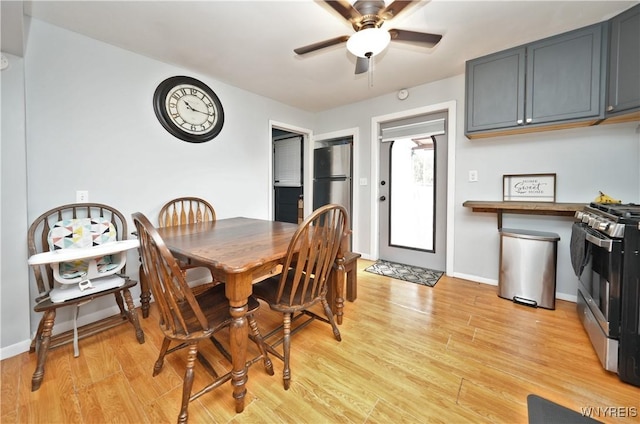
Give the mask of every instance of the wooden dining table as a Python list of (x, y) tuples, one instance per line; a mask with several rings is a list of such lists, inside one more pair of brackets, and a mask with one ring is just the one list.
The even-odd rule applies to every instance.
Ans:
[[(247, 372), (246, 362), (248, 333), (248, 325), (245, 316), (247, 310), (248, 298), (252, 293), (252, 282), (272, 275), (285, 258), (289, 244), (298, 227), (296, 224), (240, 217), (219, 220), (210, 222), (158, 228), (159, 233), (170, 250), (176, 257), (208, 267), (216, 278), (226, 283), (226, 295), (230, 303), (230, 313), (233, 319), (230, 329), (230, 351), (232, 358), (232, 383), (236, 409), (238, 413), (243, 411), (246, 392)], [(335, 272), (330, 273), (329, 290), (335, 290), (331, 297), (336, 300), (332, 306), (338, 322), (342, 322), (342, 311), (344, 303), (344, 273), (342, 248), (340, 249), (336, 263)], [(141, 277), (142, 299), (149, 298), (149, 289)]]

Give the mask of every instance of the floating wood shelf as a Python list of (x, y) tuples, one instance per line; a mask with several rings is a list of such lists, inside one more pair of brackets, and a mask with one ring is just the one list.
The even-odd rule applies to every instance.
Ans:
[(575, 212), (583, 210), (587, 203), (567, 203), (545, 202), (502, 201), (465, 201), (462, 206), (472, 208), (472, 212), (482, 212), (497, 213), (498, 229), (502, 229), (502, 214), (506, 213), (540, 215), (567, 216), (574, 216)]

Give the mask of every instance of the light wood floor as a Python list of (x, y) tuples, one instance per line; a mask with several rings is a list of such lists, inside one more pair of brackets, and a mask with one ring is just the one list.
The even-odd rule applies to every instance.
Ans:
[[(497, 297), (495, 287), (444, 276), (433, 289), (363, 272), (371, 262), (360, 260), (358, 298), (355, 303), (346, 302), (344, 323), (341, 327), (343, 342), (336, 342), (327, 323), (315, 322), (292, 338), (292, 382), (290, 391), (283, 391), (281, 379), (282, 363), (274, 358), (275, 376), (268, 376), (259, 362), (250, 368), (245, 411), (236, 415), (228, 384), (191, 403), (189, 410), (191, 423), (462, 423), (466, 422), (527, 423), (527, 395), (536, 394), (577, 411), (590, 407), (601, 413), (593, 417), (603, 422), (639, 422), (640, 389), (621, 382), (617, 376), (603, 370), (578, 320), (574, 304), (558, 300), (554, 311), (525, 307)], [(129, 324), (81, 341), (79, 358), (73, 358), (71, 345), (50, 352), (41, 389), (31, 393), (30, 384), (36, 357), (27, 353), (2, 361), (1, 423), (167, 423), (176, 422), (181, 391), (184, 351), (170, 356), (161, 374), (152, 378), (152, 369), (161, 339), (154, 307), (150, 318), (142, 321), (147, 343), (139, 345)], [(264, 306), (257, 319), (264, 334), (279, 318)], [(613, 407), (632, 417), (612, 418), (603, 413)], [(207, 373), (199, 372), (194, 387), (202, 386)]]

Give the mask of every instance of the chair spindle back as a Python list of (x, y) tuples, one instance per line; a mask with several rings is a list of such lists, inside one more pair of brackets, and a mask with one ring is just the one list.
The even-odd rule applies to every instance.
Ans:
[(159, 227), (173, 226), (186, 224), (212, 221), (216, 220), (215, 210), (211, 204), (203, 199), (195, 197), (183, 197), (174, 199), (163, 206), (159, 214)]
[[(170, 251), (155, 228), (142, 213), (138, 212), (132, 215), (137, 231), (140, 242), (140, 249), (142, 265), (154, 298), (158, 306), (161, 317), (160, 323), (162, 330), (173, 338), (188, 339), (194, 337), (201, 337), (203, 332), (211, 331), (208, 321), (190, 288), (187, 284), (176, 259)], [(189, 328), (193, 328), (193, 320), (197, 321), (200, 330), (196, 333), (189, 333)]]
[(281, 276), (278, 290), (277, 303), (288, 306), (307, 304), (317, 300), (321, 295), (326, 295), (328, 277), (345, 234), (348, 230), (348, 216), (345, 208), (339, 205), (329, 204), (317, 209), (300, 224), (290, 243), (284, 265), (283, 270)]

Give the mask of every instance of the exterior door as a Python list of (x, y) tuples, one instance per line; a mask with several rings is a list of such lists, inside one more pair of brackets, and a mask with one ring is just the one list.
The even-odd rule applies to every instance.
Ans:
[(447, 136), (445, 132), (445, 112), (421, 116), (424, 122), (439, 122), (435, 131), (429, 130), (434, 126), (407, 125), (406, 131), (401, 131), (386, 137), (383, 130), (382, 140), (379, 144), (380, 154), (379, 209), (379, 259), (444, 271), (446, 266), (446, 186), (447, 164)]

